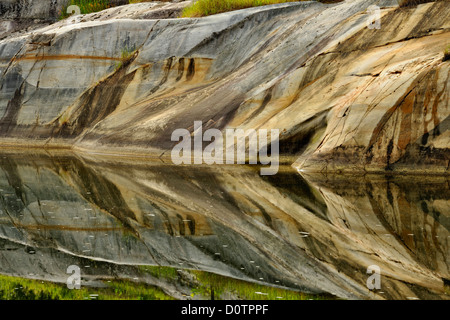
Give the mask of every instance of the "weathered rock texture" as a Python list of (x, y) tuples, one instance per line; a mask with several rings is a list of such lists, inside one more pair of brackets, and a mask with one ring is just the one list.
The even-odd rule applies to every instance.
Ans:
[[(291, 288), (312, 293), (330, 293), (342, 298), (361, 299), (448, 299), (443, 283), (450, 279), (449, 261), (450, 195), (449, 181), (445, 177), (402, 179), (380, 176), (347, 179), (343, 177), (312, 177), (314, 184), (308, 183), (288, 165), (277, 176), (263, 177), (251, 167), (206, 167), (177, 166), (150, 162), (111, 161), (102, 157), (79, 158), (64, 154), (31, 156), (27, 151), (25, 159), (23, 154), (0, 154), (0, 273), (63, 282), (67, 279), (66, 268), (73, 264), (81, 266), (89, 281), (104, 277), (135, 276), (113, 265), (160, 265), (204, 270), (240, 279)], [(370, 291), (366, 285), (370, 264), (381, 267), (381, 290)], [(96, 262), (100, 263), (97, 270), (93, 268)]]
[[(197, 19), (139, 19), (137, 13), (147, 6), (146, 16), (151, 17), (152, 3), (125, 6), (90, 15), (69, 19), (29, 33), (7, 38), (0, 42), (1, 71), (0, 94), (0, 132), (2, 144), (61, 146), (101, 152), (169, 154), (172, 147), (171, 134), (177, 128), (193, 129), (193, 122), (200, 119), (209, 128), (278, 129), (282, 130), (281, 149), (301, 170), (318, 171), (383, 171), (387, 170), (449, 173), (449, 61), (442, 62), (444, 48), (450, 41), (449, 1), (427, 3), (401, 9), (392, 1), (351, 0), (333, 4), (311, 2), (291, 3), (248, 9)], [(382, 6), (381, 30), (368, 28), (367, 7), (373, 4)]]
[(4, 38), (18, 31), (37, 29), (40, 27), (56, 22), (63, 8), (68, 2), (68, 0), (42, 0), (38, 1), (32, 0), (2, 0), (0, 3), (0, 39)]

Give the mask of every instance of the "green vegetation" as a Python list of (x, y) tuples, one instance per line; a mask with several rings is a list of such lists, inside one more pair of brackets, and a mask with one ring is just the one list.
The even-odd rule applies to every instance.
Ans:
[(127, 62), (133, 57), (137, 50), (136, 50), (134, 46), (133, 48), (126, 47), (121, 50), (121, 56), (120, 61), (116, 64), (115, 71), (116, 71), (122, 67)]
[(198, 17), (211, 15), (224, 12), (242, 9), (252, 7), (274, 4), (290, 2), (299, 2), (299, 0), (199, 0), (183, 10), (182, 17)]
[(444, 51), (444, 56), (443, 61), (447, 61), (450, 60), (450, 45), (448, 45)]
[(25, 279), (0, 275), (0, 300), (84, 300), (88, 299), (109, 300), (167, 300), (172, 298), (164, 293), (161, 289), (143, 284), (126, 281), (104, 281), (106, 287), (102, 288), (83, 287), (78, 290), (69, 290), (66, 285), (36, 280)]
[(148, 2), (155, 1), (153, 0), (129, 0), (130, 5), (131, 4), (136, 3)]
[(179, 278), (179, 275), (176, 269), (171, 267), (150, 266), (139, 266), (139, 268), (141, 272), (149, 274), (154, 277), (159, 279), (162, 278), (162, 279), (175, 280)]
[[(137, 282), (125, 280), (102, 280), (100, 288), (83, 286), (78, 290), (69, 290), (66, 285), (44, 281), (19, 278), (8, 276), (0, 275), (0, 300), (85, 300), (89, 299), (104, 300), (170, 300), (175, 299), (167, 294), (160, 288)], [(332, 296), (322, 295), (310, 295), (296, 291), (268, 286), (231, 278), (197, 270), (183, 270), (183, 272), (171, 267), (140, 266), (136, 269), (143, 275), (148, 275), (170, 284), (183, 284), (191, 289), (191, 297), (200, 296), (206, 299), (223, 299), (236, 298), (246, 300), (312, 300), (332, 299)]]
[[(304, 0), (199, 0), (183, 10), (182, 17), (198, 17), (216, 14), (218, 13), (253, 7), (273, 4), (291, 2), (306, 1)], [(110, 0), (70, 0), (70, 1), (60, 14), (60, 19), (64, 19), (70, 16), (72, 14), (67, 13), (67, 8), (71, 5), (76, 5), (80, 8), (81, 14), (86, 14), (100, 11), (109, 8), (113, 6)], [(149, 2), (149, 0), (129, 0), (129, 3)], [(327, 2), (338, 2), (341, 0), (335, 1), (331, 0)]]
[[(273, 287), (231, 278), (207, 272), (195, 270), (184, 270), (184, 272), (191, 275), (195, 283), (191, 283), (191, 296), (200, 295), (204, 298), (209, 299), (214, 295), (215, 300), (226, 299), (230, 296), (245, 300), (307, 300), (311, 299), (316, 300), (330, 299), (332, 296), (318, 295), (310, 295), (295, 291)], [(146, 266), (139, 266), (140, 271), (151, 275), (157, 278), (162, 278), (174, 282), (180, 278), (180, 273), (174, 268), (168, 267)]]
[(321, 300), (332, 298), (320, 295), (309, 295), (304, 293), (273, 287), (262, 285), (222, 276), (216, 274), (199, 271), (191, 271), (191, 273), (195, 275), (198, 281), (201, 285), (197, 288), (193, 289), (193, 293), (201, 294), (206, 297), (210, 297), (213, 290), (215, 299), (226, 298), (227, 294), (231, 294), (243, 300), (311, 300)]
[(72, 13), (67, 13), (67, 8), (72, 5), (76, 5), (80, 8), (81, 14), (86, 14), (100, 11), (111, 7), (110, 1), (108, 0), (70, 0), (70, 1), (67, 6), (68, 7), (63, 8), (63, 9), (60, 15), (60, 19), (64, 19), (70, 16), (71, 14)]
[(112, 281), (108, 284), (109, 288), (106, 290), (108, 294), (110, 290), (114, 290), (113, 293), (101, 296), (99, 293), (99, 299), (108, 300), (175, 300), (161, 290), (161, 289), (143, 284), (126, 281), (122, 280), (120, 281)]
[[(73, 14), (71, 13), (67, 13), (67, 8), (72, 5), (76, 5), (80, 8), (81, 14), (87, 14), (101, 11), (109, 8), (114, 7), (114, 5), (111, 0), (70, 0), (66, 7), (60, 12), (60, 19), (64, 19)], [(135, 3), (148, 2), (155, 1), (153, 0), (129, 0), (128, 2), (131, 4)]]
[(450, 281), (448, 280), (444, 280), (444, 291), (446, 295), (450, 296)]
[[(307, 1), (305, 0), (199, 0), (183, 10), (182, 17), (199, 17), (217, 14), (219, 13), (242, 9), (273, 4), (292, 2)], [(81, 14), (86, 14), (100, 11), (112, 7), (113, 5), (110, 0), (70, 0), (70, 1), (60, 14), (60, 19), (64, 19), (72, 14), (67, 13), (67, 8), (71, 5), (76, 5), (80, 8)], [(423, 3), (436, 1), (440, 0), (400, 0), (400, 7), (405, 7), (414, 6)], [(128, 0), (130, 4), (135, 3), (148, 2), (151, 0)], [(329, 3), (339, 2), (343, 0), (319, 0), (320, 2)]]
[[(290, 2), (294, 2), (305, 1), (307, 0), (199, 0), (183, 10), (182, 17), (199, 17), (211, 15), (224, 12), (259, 6)], [(70, 1), (60, 14), (60, 19), (64, 19), (70, 16), (72, 14), (67, 13), (67, 8), (71, 5), (76, 5), (80, 8), (81, 14), (86, 14), (100, 11), (114, 6), (110, 0), (70, 0)], [(128, 0), (128, 3), (132, 4), (133, 3), (150, 2), (152, 0)], [(320, 2), (331, 3), (343, 1), (344, 0), (319, 0)]]
[(121, 57), (122, 61), (125, 61), (129, 59), (133, 56), (136, 51), (135, 47), (131, 48), (127, 46), (128, 47), (124, 47), (121, 51)]

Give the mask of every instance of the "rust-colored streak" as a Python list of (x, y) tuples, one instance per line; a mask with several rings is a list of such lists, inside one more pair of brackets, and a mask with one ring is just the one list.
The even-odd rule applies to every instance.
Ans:
[(414, 94), (409, 94), (403, 102), (401, 108), (402, 116), (400, 128), (400, 134), (398, 140), (398, 147), (403, 151), (411, 141), (411, 133), (412, 127), (411, 129), (412, 124), (411, 122), (413, 109), (415, 98)]
[(78, 55), (49, 55), (41, 56), (29, 55), (25, 55), (20, 57), (14, 58), (14, 61), (22, 61), (31, 60), (35, 61), (48, 60), (97, 60), (118, 61), (123, 60), (119, 57), (96, 56)]

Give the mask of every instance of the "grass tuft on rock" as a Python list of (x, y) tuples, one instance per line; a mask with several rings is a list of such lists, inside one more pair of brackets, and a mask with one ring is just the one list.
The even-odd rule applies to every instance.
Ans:
[(301, 2), (298, 0), (198, 0), (190, 6), (185, 8), (182, 13), (182, 17), (199, 17), (217, 14), (219, 13), (254, 7), (275, 4), (291, 2)]
[(450, 60), (450, 45), (448, 45), (444, 51), (444, 54), (443, 61), (447, 61)]
[(80, 9), (80, 13), (82, 14), (86, 14), (101, 11), (111, 7), (111, 1), (109, 0), (70, 0), (67, 5), (68, 6), (64, 7), (60, 14), (60, 19), (64, 19), (72, 15), (72, 13), (68, 13), (67, 10), (71, 5), (75, 5), (79, 7)]

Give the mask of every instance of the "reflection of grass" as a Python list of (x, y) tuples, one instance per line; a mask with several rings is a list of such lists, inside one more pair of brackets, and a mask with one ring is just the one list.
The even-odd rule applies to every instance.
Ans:
[[(65, 284), (59, 284), (37, 280), (33, 280), (0, 275), (0, 300), (80, 300), (87, 299), (110, 300), (169, 300), (173, 299), (160, 288), (140, 283), (124, 280), (103, 281), (105, 287), (99, 288), (83, 287), (79, 290), (69, 290)], [(316, 295), (310, 295), (295, 291), (267, 286), (196, 270), (184, 270), (185, 275), (190, 274), (182, 283), (191, 288), (192, 296), (199, 295), (209, 300), (213, 291), (215, 299), (226, 299), (230, 296), (245, 300), (304, 300), (311, 299), (318, 300), (331, 298), (330, 296)], [(175, 284), (180, 281), (180, 273), (173, 267), (139, 266), (137, 270), (166, 282)]]
[(331, 297), (327, 297), (318, 295), (309, 295), (304, 293), (278, 288), (252, 283), (222, 276), (216, 274), (199, 271), (191, 271), (197, 278), (197, 279), (202, 285), (193, 292), (199, 293), (205, 296), (211, 296), (211, 290), (214, 290), (215, 299), (219, 299), (225, 293), (230, 293), (237, 296), (239, 299), (248, 300), (307, 300), (311, 299), (318, 300), (328, 299)]
[(99, 300), (166, 300), (172, 298), (164, 293), (161, 289), (146, 285), (127, 281), (113, 281), (106, 283), (107, 287), (103, 288), (97, 288), (83, 287), (78, 290), (69, 290), (66, 285), (36, 280), (32, 280), (0, 275), (0, 281), (1, 285), (0, 292), (0, 300), (79, 300), (95, 298)]
[[(304, 300), (311, 299), (315, 300), (330, 299), (332, 296), (312, 295), (285, 289), (271, 287), (241, 280), (234, 279), (203, 271), (193, 270), (185, 270), (183, 271), (192, 274), (194, 279), (196, 279), (197, 284), (191, 284), (191, 288), (193, 295), (200, 295), (209, 299), (213, 290), (215, 299), (227, 298), (227, 293), (236, 296), (240, 299), (247, 300)], [(139, 266), (141, 272), (147, 273), (157, 278), (163, 278), (173, 282), (180, 278), (176, 268), (167, 267)]]
[[(67, 13), (67, 8), (72, 5), (76, 5), (80, 8), (81, 14), (87, 14), (97, 12), (113, 7), (115, 5), (109, 0), (70, 0), (66, 6), (64, 7), (60, 13), (60, 19), (64, 19), (70, 16), (73, 13)], [(151, 2), (153, 0), (129, 0), (129, 3)]]
[[(212, 291), (214, 291), (214, 299), (226, 298), (226, 294), (230, 294), (236, 296), (240, 299), (247, 300), (275, 300), (279, 299), (288, 300), (304, 300), (311, 299), (318, 300), (331, 298), (330, 296), (314, 295), (310, 295), (295, 291), (267, 286), (236, 279), (230, 278), (207, 272), (195, 270), (183, 270), (193, 275), (193, 278), (197, 280), (197, 284), (191, 284), (191, 289), (193, 294), (202, 296), (209, 299), (211, 296)], [(140, 266), (139, 269), (143, 272), (147, 273), (157, 278), (163, 278), (170, 281), (175, 281), (179, 278), (179, 274), (175, 268), (168, 267), (148, 266)]]
[[(154, 287), (142, 284), (138, 284), (133, 282), (125, 281), (112, 281), (108, 283), (109, 287), (106, 291), (114, 290), (112, 296), (114, 299), (133, 300), (173, 300), (173, 298), (164, 293), (161, 289)], [(106, 300), (111, 300), (109, 295), (101, 297), (99, 293), (99, 298), (102, 298)]]
[(178, 273), (175, 268), (169, 267), (149, 266), (139, 266), (139, 268), (142, 272), (147, 273), (158, 279), (161, 278), (170, 280), (170, 279), (174, 280), (178, 279)]
[(89, 295), (88, 289), (70, 290), (66, 287), (61, 285), (33, 280), (24, 279), (0, 275), (1, 288), (0, 291), (0, 300), (48, 300), (71, 299), (84, 299), (84, 297)]

